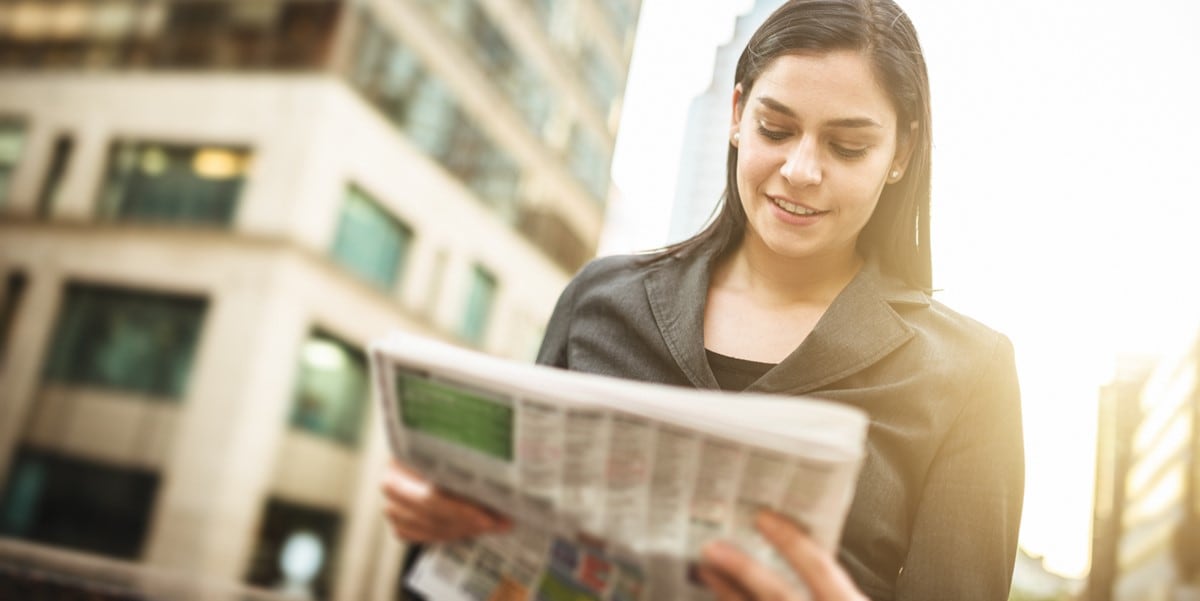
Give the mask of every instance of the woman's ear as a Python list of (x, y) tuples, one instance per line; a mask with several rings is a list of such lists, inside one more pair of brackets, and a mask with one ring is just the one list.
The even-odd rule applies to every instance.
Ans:
[(730, 140), (730, 144), (736, 148), (739, 144), (739, 132), (744, 98), (743, 97), (743, 86), (739, 83), (734, 87), (732, 98), (732, 114), (729, 134)]
[(903, 178), (915, 147), (915, 143), (918, 133), (919, 123), (915, 120), (910, 122), (908, 130), (905, 134), (898, 136), (895, 155), (887, 179), (887, 183), (895, 183)]

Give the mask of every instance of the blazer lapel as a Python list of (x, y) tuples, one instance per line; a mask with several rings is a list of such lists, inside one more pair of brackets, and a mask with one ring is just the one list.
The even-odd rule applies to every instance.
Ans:
[(930, 300), (922, 293), (906, 287), (898, 281), (884, 276), (873, 263), (868, 262), (833, 302), (804, 342), (778, 365), (749, 387), (747, 390), (794, 394), (805, 394), (847, 377), (870, 366), (890, 353), (912, 337), (914, 332), (892, 307), (892, 303), (928, 305)]
[(707, 360), (703, 338), (703, 317), (707, 299), (707, 291), (710, 278), (710, 258), (704, 253), (687, 257), (673, 257), (665, 264), (649, 273), (644, 282), (650, 306), (658, 328), (672, 356), (690, 383), (697, 388), (713, 389), (720, 388)]
[[(929, 305), (926, 295), (882, 274), (873, 262), (869, 261), (838, 296), (803, 343), (778, 365), (746, 390), (793, 394), (805, 394), (865, 369), (889, 354), (913, 336), (914, 332), (893, 308), (892, 304)], [(710, 275), (711, 256), (701, 253), (690, 257), (674, 257), (647, 275), (645, 287), (652, 313), (661, 335), (675, 361), (690, 383), (698, 388), (720, 388), (707, 360), (703, 338), (703, 318)]]

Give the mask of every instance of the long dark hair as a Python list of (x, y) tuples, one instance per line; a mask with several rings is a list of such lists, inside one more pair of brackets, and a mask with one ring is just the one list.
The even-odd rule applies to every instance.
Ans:
[[(914, 27), (905, 13), (891, 0), (790, 0), (771, 14), (750, 39), (737, 64), (734, 84), (741, 84), (746, 99), (758, 77), (776, 57), (792, 53), (852, 50), (861, 52), (871, 61), (876, 77), (890, 99), (897, 114), (897, 140), (912, 136), (912, 152), (903, 179), (885, 186), (875, 210), (858, 238), (858, 252), (878, 262), (883, 272), (898, 277), (915, 288), (928, 291), (932, 288), (929, 230), (929, 213), (931, 170), (931, 121), (929, 86), (925, 62)], [(725, 190), (715, 218), (699, 233), (656, 254), (655, 259), (701, 251), (714, 251), (720, 257), (739, 245), (748, 221), (739, 196), (736, 178), (738, 148), (729, 144)], [(911, 122), (916, 122), (916, 130), (910, 132)]]

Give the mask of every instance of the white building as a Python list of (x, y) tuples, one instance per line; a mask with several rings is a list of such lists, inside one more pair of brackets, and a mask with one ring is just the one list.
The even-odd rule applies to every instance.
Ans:
[(1195, 337), (1185, 348), (1169, 354), (1156, 367), (1140, 394), (1140, 419), (1133, 433), (1129, 469), (1125, 481), (1125, 498), (1121, 518), (1111, 598), (1115, 601), (1200, 601), (1200, 337)]
[(1014, 567), (1012, 586), (1010, 596), (1010, 600), (1037, 600), (1041, 601), (1073, 599), (1076, 591), (1081, 588), (1081, 582), (1049, 571), (1045, 566), (1043, 557), (1030, 554), (1024, 548), (1019, 548)]
[(388, 456), (368, 393), (362, 345), (391, 328), (403, 328), (514, 358), (531, 359), (559, 290), (595, 249), (609, 184), (608, 172), (640, 0), (260, 0), (118, 0), (50, 3), (24, 0), (0, 4), (0, 414), (0, 535), (117, 557), (222, 581), (279, 586), (278, 553), (292, 534), (308, 531), (321, 540), (327, 558), (311, 586), (319, 599), (394, 599), (401, 549), (384, 527), (377, 481)]
[(685, 239), (696, 233), (709, 221), (724, 191), (729, 132), (732, 114), (731, 102), (736, 64), (749, 38), (774, 10), (783, 4), (783, 0), (757, 0), (748, 12), (737, 19), (731, 39), (717, 49), (712, 79), (708, 87), (692, 101), (688, 114), (679, 166), (676, 194), (670, 225), (669, 240), (673, 242)]

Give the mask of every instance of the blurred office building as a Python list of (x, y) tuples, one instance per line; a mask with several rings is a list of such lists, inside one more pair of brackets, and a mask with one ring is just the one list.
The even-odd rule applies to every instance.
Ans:
[(1150, 370), (1141, 365), (1127, 370), (1102, 391), (1098, 446), (1098, 458), (1092, 563), (1086, 594), (1089, 601), (1200, 601), (1200, 386), (1200, 336), (1181, 351), (1166, 356)]
[(737, 18), (730, 40), (717, 48), (713, 68), (713, 76), (707, 88), (693, 99), (689, 108), (681, 153), (668, 239), (672, 241), (684, 240), (697, 232), (708, 222), (724, 191), (727, 153), (732, 113), (731, 102), (736, 64), (751, 35), (784, 0), (755, 0), (747, 12)]
[(1115, 375), (1112, 381), (1101, 387), (1098, 408), (1098, 416), (1091, 555), (1085, 598), (1089, 601), (1112, 601), (1112, 586), (1115, 572), (1126, 489), (1126, 477), (1130, 466), (1133, 436), (1141, 414), (1140, 394), (1156, 362), (1156, 357), (1124, 356), (1118, 358)]
[(609, 187), (608, 172), (641, 0), (8, 0), (0, 4), (0, 518), (0, 537), (99, 554), (218, 581), (309, 591), (316, 599), (395, 599), (401, 550), (384, 526), (377, 480), (389, 455), (369, 392), (363, 346), (393, 328), (411, 331), (513, 358), (531, 360), (558, 292), (595, 250)]
[(1019, 548), (1015, 562), (1009, 601), (1070, 601), (1076, 599), (1075, 593), (1080, 587), (1080, 581), (1051, 572), (1045, 567), (1043, 557), (1031, 554), (1023, 548)]

